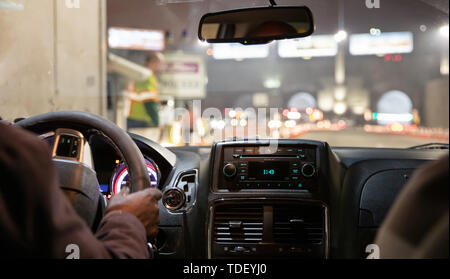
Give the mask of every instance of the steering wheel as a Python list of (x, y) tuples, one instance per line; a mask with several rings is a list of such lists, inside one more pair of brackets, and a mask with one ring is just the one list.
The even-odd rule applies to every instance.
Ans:
[[(127, 166), (130, 184), (130, 191), (134, 192), (152, 187), (151, 185), (143, 155), (135, 143), (128, 134), (115, 124), (101, 117), (90, 113), (77, 111), (61, 111), (57, 112), (52, 112), (31, 117), (20, 121), (13, 125), (20, 127), (40, 135), (59, 128), (67, 128), (75, 130), (85, 134), (90, 131), (94, 131), (105, 138), (116, 150), (121, 155)], [(60, 188), (64, 190), (78, 214), (84, 219), (91, 228), (93, 228), (98, 212), (100, 197), (99, 185), (95, 170), (83, 163), (69, 160), (62, 160), (53, 158), (53, 161), (59, 177)]]

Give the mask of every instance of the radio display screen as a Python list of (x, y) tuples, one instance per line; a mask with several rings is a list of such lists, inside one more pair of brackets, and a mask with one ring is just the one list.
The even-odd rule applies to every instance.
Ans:
[(249, 180), (265, 180), (280, 181), (285, 180), (289, 178), (290, 171), (290, 167), (289, 162), (249, 162), (248, 170)]

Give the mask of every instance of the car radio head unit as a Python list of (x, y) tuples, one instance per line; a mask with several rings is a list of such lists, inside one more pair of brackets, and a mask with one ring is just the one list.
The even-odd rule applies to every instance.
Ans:
[(260, 144), (249, 144), (251, 143), (239, 144), (225, 144), (216, 146), (216, 152), (219, 152), (218, 156), (219, 160), (215, 162), (214, 175), (217, 178), (215, 188), (220, 191), (223, 190), (233, 191), (246, 190), (290, 190), (315, 192), (317, 183), (318, 163), (316, 159), (317, 155), (317, 147), (313, 145), (278, 145), (275, 151), (267, 152), (267, 146)]

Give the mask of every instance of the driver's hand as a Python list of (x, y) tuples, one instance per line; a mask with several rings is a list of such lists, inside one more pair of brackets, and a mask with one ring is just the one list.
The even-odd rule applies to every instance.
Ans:
[(162, 195), (160, 190), (153, 188), (146, 189), (135, 193), (129, 194), (129, 187), (123, 187), (121, 191), (109, 200), (105, 215), (106, 214), (112, 211), (119, 210), (135, 215), (142, 223), (146, 229), (148, 238), (152, 240), (155, 238), (158, 232), (159, 216), (158, 200), (161, 199)]
[(2, 120), (0, 116), (0, 124), (3, 124), (7, 126), (13, 125), (11, 123), (5, 120)]

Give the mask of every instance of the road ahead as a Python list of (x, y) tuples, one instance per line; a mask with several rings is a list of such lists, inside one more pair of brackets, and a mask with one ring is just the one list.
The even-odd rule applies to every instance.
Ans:
[(418, 145), (425, 144), (432, 142), (441, 142), (448, 143), (441, 140), (437, 140), (425, 138), (419, 138), (408, 136), (385, 134), (366, 133), (362, 130), (350, 129), (336, 132), (334, 131), (324, 131), (310, 132), (301, 136), (300, 139), (318, 140), (327, 142), (332, 146), (358, 147), (397, 148), (405, 148)]

